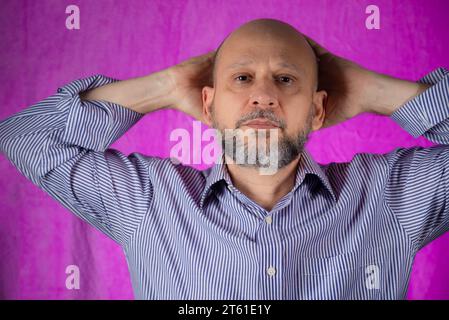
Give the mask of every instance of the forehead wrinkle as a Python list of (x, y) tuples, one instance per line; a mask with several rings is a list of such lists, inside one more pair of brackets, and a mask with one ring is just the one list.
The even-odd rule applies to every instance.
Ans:
[[(297, 65), (293, 63), (291, 63), (284, 61), (277, 63), (278, 68), (279, 67), (290, 69), (299, 73), (303, 75), (305, 75), (305, 74), (304, 70)], [(254, 60), (250, 59), (252, 60), (245, 60), (234, 63), (228, 66), (226, 69), (235, 69), (253, 64)]]

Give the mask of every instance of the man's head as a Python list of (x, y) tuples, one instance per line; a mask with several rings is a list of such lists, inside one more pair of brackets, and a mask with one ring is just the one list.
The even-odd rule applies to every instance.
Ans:
[[(273, 19), (257, 19), (243, 25), (228, 36), (217, 49), (214, 66), (214, 87), (204, 87), (202, 92), (203, 98), (203, 111), (207, 124), (221, 131), (224, 145), (226, 138), (225, 129), (239, 129), (244, 131), (251, 128), (245, 125), (246, 121), (263, 118), (278, 124), (279, 168), (288, 164), (301, 154), (310, 131), (321, 128), (324, 118), (324, 102), (327, 92), (317, 91), (318, 83), (318, 70), (316, 56), (304, 36), (289, 24)], [(226, 154), (233, 159), (234, 154)], [(252, 152), (246, 148), (245, 153)]]

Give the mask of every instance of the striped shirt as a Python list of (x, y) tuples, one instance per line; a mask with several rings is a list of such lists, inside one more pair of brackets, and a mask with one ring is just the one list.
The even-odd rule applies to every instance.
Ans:
[(405, 299), (413, 260), (418, 250), (448, 230), (449, 226), (449, 176), (449, 71), (440, 67), (418, 81), (433, 85), (389, 116), (414, 137), (423, 136), (438, 144), (431, 147), (398, 148), (387, 154), (356, 154), (350, 162), (322, 165), (315, 162), (306, 149), (298, 165), (293, 189), (279, 201), (271, 211), (266, 210), (247, 197), (234, 186), (225, 165), (217, 163), (204, 171), (163, 158), (134, 153), (127, 156), (109, 146), (145, 115), (119, 105), (104, 101), (80, 101), (79, 92), (119, 80), (98, 74), (71, 82), (59, 88), (56, 93), (0, 122), (0, 150), (23, 175), (76, 215), (121, 245), (127, 260), (135, 299)]

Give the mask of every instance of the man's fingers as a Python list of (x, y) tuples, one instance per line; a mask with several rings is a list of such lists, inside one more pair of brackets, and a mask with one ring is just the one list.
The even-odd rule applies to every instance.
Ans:
[(212, 50), (201, 56), (204, 60), (208, 60), (210, 59), (211, 61), (214, 55), (216, 50)]
[(210, 63), (212, 62), (215, 51), (216, 50), (214, 50), (207, 52), (207, 53), (192, 57), (189, 58), (181, 62), (180, 64), (194, 64), (194, 65), (198, 64), (202, 64), (206, 62)]
[(329, 53), (327, 50), (312, 39), (306, 36), (305, 37), (306, 39), (309, 44), (315, 52), (317, 56), (320, 56), (324, 54)]

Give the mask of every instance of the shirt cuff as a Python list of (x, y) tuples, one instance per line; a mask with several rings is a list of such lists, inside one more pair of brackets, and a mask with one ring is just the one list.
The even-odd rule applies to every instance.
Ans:
[(68, 114), (65, 130), (62, 142), (80, 146), (87, 149), (99, 151), (105, 151), (113, 142), (119, 138), (145, 115), (118, 104), (107, 101), (99, 100), (81, 100), (79, 94), (84, 91), (115, 82), (119, 80), (98, 74), (93, 76), (73, 81), (57, 89), (57, 91), (63, 96), (56, 107), (60, 111)]
[(438, 68), (433, 71), (422, 78), (417, 82), (433, 85), (393, 112), (389, 117), (393, 120), (414, 137), (418, 137), (422, 135), (431, 128), (449, 117), (449, 71), (444, 68)]

